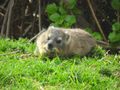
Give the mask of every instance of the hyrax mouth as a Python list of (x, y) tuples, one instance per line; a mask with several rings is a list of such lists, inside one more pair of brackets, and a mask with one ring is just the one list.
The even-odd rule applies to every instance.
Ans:
[(59, 49), (58, 48), (54, 48), (50, 50), (48, 49), (47, 48), (47, 52), (52, 53), (59, 53)]

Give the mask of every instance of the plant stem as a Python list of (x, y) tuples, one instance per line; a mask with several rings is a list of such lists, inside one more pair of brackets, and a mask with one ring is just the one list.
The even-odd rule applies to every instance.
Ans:
[(96, 16), (92, 6), (90, 0), (87, 0), (88, 4), (92, 14), (95, 21), (99, 29), (101, 34), (102, 34), (104, 40), (107, 41), (107, 40), (104, 34), (99, 22)]

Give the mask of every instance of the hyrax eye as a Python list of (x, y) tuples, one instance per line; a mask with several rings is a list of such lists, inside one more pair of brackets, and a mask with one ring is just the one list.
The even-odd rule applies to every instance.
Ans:
[(62, 40), (60, 39), (59, 39), (55, 41), (57, 42), (55, 43), (60, 44)]
[(47, 40), (50, 40), (50, 37), (48, 37)]

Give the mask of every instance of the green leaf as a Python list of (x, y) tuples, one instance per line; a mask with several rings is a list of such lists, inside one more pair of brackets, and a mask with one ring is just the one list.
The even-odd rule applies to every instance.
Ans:
[(56, 24), (56, 25), (60, 25), (63, 24), (65, 17), (66, 16), (60, 16), (60, 14), (56, 13), (53, 14), (48, 18)]
[(50, 15), (57, 12), (58, 8), (55, 3), (51, 4), (48, 4), (45, 11), (49, 14), (47, 15)]
[(97, 40), (102, 40), (103, 39), (102, 35), (98, 32), (93, 32), (91, 28), (87, 28), (85, 29), (88, 33), (92, 34), (93, 37)]
[(90, 29), (89, 27), (84, 30), (91, 34), (93, 33), (91, 27)]
[(66, 28), (68, 28), (72, 26), (68, 23), (64, 23), (63, 26)]
[(97, 40), (102, 40), (103, 39), (100, 33), (96, 32), (92, 33), (92, 36)]
[(63, 7), (59, 7), (59, 10), (60, 14), (67, 14), (67, 13)]
[(68, 3), (68, 7), (69, 9), (73, 9), (76, 5), (77, 4), (77, 0), (69, 0)]
[(116, 22), (116, 23), (112, 25), (112, 30), (116, 32), (119, 32), (120, 34), (120, 23), (118, 22)]
[(66, 23), (68, 23), (70, 26), (76, 23), (76, 19), (74, 15), (67, 15), (65, 19)]
[(64, 24), (63, 23), (65, 19), (65, 16), (60, 16), (60, 18), (57, 22), (56, 20), (56, 23), (60, 24)]
[(114, 9), (119, 10), (120, 10), (120, 0), (112, 0), (111, 4)]
[(110, 33), (108, 37), (111, 43), (112, 42), (113, 43), (120, 42), (120, 33), (117, 33), (113, 32), (111, 33)]
[(48, 18), (52, 21), (55, 22), (60, 20), (60, 15), (57, 13), (55, 13), (53, 14)]

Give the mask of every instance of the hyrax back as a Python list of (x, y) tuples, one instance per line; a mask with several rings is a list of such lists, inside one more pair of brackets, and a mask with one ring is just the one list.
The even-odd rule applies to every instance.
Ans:
[(80, 55), (81, 56), (86, 55), (94, 46), (95, 48), (96, 43), (95, 39), (88, 33), (86, 31), (79, 29), (69, 29), (61, 28), (53, 27), (49, 27), (47, 31), (43, 32), (40, 36), (39, 35), (36, 41), (37, 48), (36, 49), (36, 53), (41, 55), (45, 55), (56, 54), (64, 56), (76, 55)]

